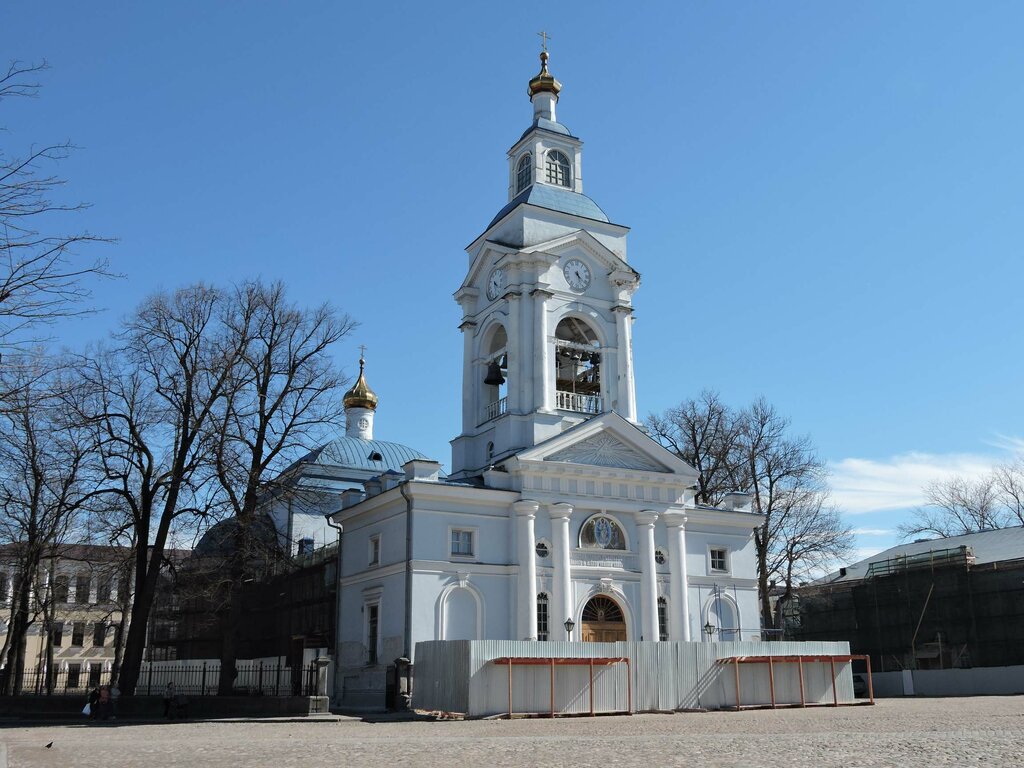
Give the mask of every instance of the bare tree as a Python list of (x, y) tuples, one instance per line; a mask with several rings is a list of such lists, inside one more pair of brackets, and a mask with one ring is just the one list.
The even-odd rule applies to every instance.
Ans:
[(329, 358), (329, 348), (352, 331), (355, 322), (325, 305), (306, 311), (288, 301), (283, 284), (243, 283), (234, 291), (224, 320), (235, 347), (240, 349), (230, 387), (226, 389), (211, 428), (216, 443), (215, 464), (220, 489), (235, 519), (235, 541), (228, 558), (227, 610), (224, 614), (219, 693), (230, 694), (235, 676), (242, 602), (242, 587), (249, 552), (253, 550), (258, 515), (267, 485), (298, 452), (310, 450), (342, 413), (338, 399), (342, 379)]
[(652, 415), (648, 418), (647, 425), (651, 434), (677, 455), (696, 469), (699, 474), (696, 503), (711, 505), (719, 503), (725, 494), (740, 487), (743, 470), (735, 450), (742, 423), (738, 414), (723, 403), (716, 392), (705, 390), (695, 399), (683, 401), (678, 407), (670, 409), (662, 416)]
[[(934, 537), (950, 537), (1003, 527), (1010, 523), (1011, 516), (1001, 502), (999, 485), (996, 474), (988, 474), (976, 479), (957, 476), (931, 482), (925, 487), (926, 505), (915, 510), (910, 520), (898, 526), (899, 533), (906, 538), (917, 536)], [(1006, 475), (1004, 479), (1010, 481), (1010, 476)]]
[(135, 692), (146, 640), (146, 629), (160, 576), (166, 565), (166, 550), (176, 524), (208, 513), (205, 491), (212, 454), (206, 422), (231, 381), (237, 349), (230, 347), (221, 322), (221, 293), (201, 284), (150, 297), (124, 324), (118, 349), (81, 358), (82, 384), (77, 407), (93, 428), (93, 440), (100, 458), (96, 470), (103, 479), (102, 492), (112, 513), (107, 523), (111, 543), (122, 543), (134, 549), (134, 595), (118, 684), (126, 695)]
[(765, 627), (777, 626), (770, 597), (770, 584), (780, 582), (785, 592), (791, 591), (794, 579), (850, 555), (853, 535), (835, 508), (829, 504), (826, 471), (808, 436), (791, 436), (789, 422), (762, 398), (740, 411), (725, 406), (715, 392), (703, 392), (697, 400), (687, 400), (664, 415), (650, 417), (647, 423), (653, 435), (700, 472), (696, 502), (711, 505), (719, 503), (727, 492), (737, 490), (751, 493), (753, 511), (764, 515), (760, 524), (753, 528), (762, 619)]
[(1019, 458), (1012, 462), (997, 465), (993, 470), (994, 482), (998, 498), (1005, 511), (1007, 525), (1024, 525), (1024, 459)]
[[(66, 181), (46, 169), (66, 158), (73, 149), (71, 143), (61, 142), (32, 148), (20, 155), (11, 155), (0, 148), (0, 351), (34, 341), (32, 331), (41, 325), (85, 311), (80, 303), (90, 295), (83, 281), (88, 276), (108, 276), (107, 262), (101, 259), (81, 261), (76, 258), (78, 246), (106, 240), (86, 232), (68, 233), (59, 231), (60, 214), (80, 211), (88, 206), (81, 203), (61, 203), (54, 198)], [(35, 97), (40, 87), (35, 78), (47, 66), (13, 62), (0, 78), (0, 104), (10, 97)]]
[(25, 665), (25, 637), (41, 611), (49, 611), (45, 563), (54, 559), (74, 527), (90, 493), (85, 471), (89, 448), (81, 433), (81, 425), (69, 417), (55, 393), (58, 383), (51, 361), (40, 355), (15, 358), (0, 369), (0, 379), (8, 396), (0, 417), (0, 538), (7, 546), (7, 556), (15, 562), (15, 579), (12, 618), (4, 648), (7, 663), (0, 678), (0, 691), (7, 694), (20, 692), (21, 680)]

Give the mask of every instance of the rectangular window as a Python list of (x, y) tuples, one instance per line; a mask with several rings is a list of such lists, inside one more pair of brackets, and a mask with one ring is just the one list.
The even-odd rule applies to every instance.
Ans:
[(110, 602), (112, 587), (111, 579), (108, 577), (98, 581), (96, 601), (101, 604), (105, 604)]
[(539, 593), (537, 599), (537, 624), (538, 640), (549, 640), (549, 601), (546, 593)]
[(129, 593), (129, 584), (127, 579), (122, 578), (118, 580), (117, 593), (118, 601), (122, 604), (124, 604), (125, 600)]
[(74, 622), (72, 636), (71, 645), (74, 647), (82, 647), (84, 643), (85, 622)]
[(55, 578), (53, 590), (53, 598), (56, 603), (67, 603), (69, 594), (69, 579), (67, 575), (59, 575)]
[(469, 530), (453, 529), (451, 532), (451, 556), (470, 557), (474, 556), (473, 539), (473, 531)]
[(728, 572), (727, 550), (723, 548), (712, 548), (710, 551), (710, 566), (712, 571), (717, 572)]
[(366, 604), (366, 619), (367, 657), (367, 663), (371, 665), (377, 664), (378, 660), (379, 616), (379, 603)]
[(101, 664), (95, 663), (89, 665), (88, 681), (89, 680), (89, 688), (97, 687), (100, 683), (101, 671), (102, 669)]
[(657, 607), (659, 634), (659, 641), (666, 641), (670, 638), (668, 637), (667, 616), (667, 600), (664, 598), (658, 598)]
[(63, 640), (63, 631), (64, 627), (63, 622), (57, 622), (52, 627), (52, 645), (55, 647), (61, 647)]
[(90, 601), (91, 579), (90, 575), (79, 575), (76, 579), (76, 595), (75, 602), (78, 604), (88, 604)]
[(93, 643), (94, 647), (102, 647), (105, 645), (106, 631), (106, 623), (102, 621), (99, 621), (94, 623), (93, 632)]
[(81, 665), (76, 663), (68, 665), (66, 685), (67, 688), (79, 688), (80, 674)]
[(369, 541), (368, 562), (368, 566), (377, 566), (380, 562), (380, 535), (377, 534), (370, 537)]

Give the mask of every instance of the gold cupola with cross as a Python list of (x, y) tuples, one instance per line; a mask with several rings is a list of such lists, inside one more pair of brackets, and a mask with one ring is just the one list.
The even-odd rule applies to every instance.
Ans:
[(361, 347), (361, 354), (359, 362), (359, 374), (355, 383), (344, 395), (343, 402), (346, 418), (346, 435), (368, 440), (373, 440), (373, 419), (378, 403), (378, 397), (369, 386), (365, 377), (365, 347)]

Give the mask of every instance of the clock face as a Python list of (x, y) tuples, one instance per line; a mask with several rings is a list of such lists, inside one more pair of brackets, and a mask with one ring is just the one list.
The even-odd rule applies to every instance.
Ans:
[(486, 292), (488, 298), (492, 300), (496, 299), (500, 295), (506, 284), (506, 275), (503, 269), (499, 268), (493, 269), (488, 278)]
[(591, 279), (591, 275), (590, 270), (585, 263), (578, 259), (570, 259), (564, 264), (563, 272), (566, 280), (570, 287), (575, 291), (582, 292), (589, 286)]

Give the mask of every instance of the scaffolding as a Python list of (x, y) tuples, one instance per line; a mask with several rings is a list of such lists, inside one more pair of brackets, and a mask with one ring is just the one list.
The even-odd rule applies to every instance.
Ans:
[(1024, 664), (1024, 559), (976, 565), (969, 546), (955, 549), (935, 551), (910, 558), (891, 558), (869, 571), (869, 578), (801, 588), (783, 610), (785, 638), (797, 640), (849, 640), (852, 653), (870, 655), (876, 671), (1004, 666)]

